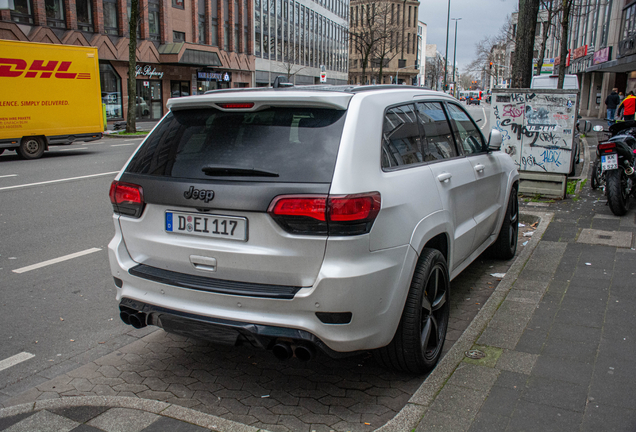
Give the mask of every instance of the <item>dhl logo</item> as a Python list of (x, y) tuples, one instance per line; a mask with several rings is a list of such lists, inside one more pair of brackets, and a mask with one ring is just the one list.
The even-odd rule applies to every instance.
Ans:
[(71, 61), (56, 61), (34, 60), (27, 70), (27, 61), (22, 59), (0, 58), (0, 77), (19, 77), (24, 74), (24, 78), (35, 78), (40, 74), (39, 78), (49, 78), (54, 74), (55, 78), (66, 79), (90, 79), (90, 73), (74, 73), (68, 72), (72, 63)]

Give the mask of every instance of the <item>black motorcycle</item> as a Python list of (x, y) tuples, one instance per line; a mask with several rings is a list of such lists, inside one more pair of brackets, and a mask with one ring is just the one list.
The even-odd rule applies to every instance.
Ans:
[[(614, 215), (621, 216), (627, 213), (629, 207), (628, 202), (636, 184), (636, 175), (634, 169), (634, 164), (636, 144), (636, 121), (625, 121), (613, 125), (609, 127), (610, 138), (598, 144), (596, 153), (597, 157), (593, 167), (592, 180), (592, 189), (604, 185), (609, 207)], [(603, 127), (596, 126), (595, 130), (600, 131)]]

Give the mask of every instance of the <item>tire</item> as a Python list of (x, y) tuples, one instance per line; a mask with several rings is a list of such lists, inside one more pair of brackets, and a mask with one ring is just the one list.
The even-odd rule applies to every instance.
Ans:
[(591, 188), (594, 190), (598, 189), (601, 185), (601, 178), (602, 172), (599, 160), (597, 157), (593, 165), (591, 180)]
[(4, 153), (5, 149), (3, 148), (1, 149), (0, 150), (0, 155)]
[(18, 154), (21, 158), (29, 160), (36, 159), (40, 158), (43, 154), (45, 150), (45, 144), (43, 139), (39, 137), (24, 137), (21, 142), (17, 150)]
[(434, 368), (440, 358), (447, 331), (450, 312), (450, 280), (446, 261), (441, 252), (435, 249), (424, 248), (415, 269), (401, 319), (393, 339), (390, 344), (374, 351), (374, 357), (382, 366), (404, 372), (416, 374), (421, 374), (429, 371)]
[(510, 194), (506, 211), (499, 234), (496, 240), (490, 248), (491, 254), (494, 258), (508, 260), (514, 257), (516, 252), (518, 240), (518, 228), (519, 212), (517, 187), (513, 186)]
[(617, 216), (621, 216), (626, 214), (628, 210), (628, 203), (629, 195), (626, 186), (627, 178), (622, 169), (617, 169), (606, 172), (606, 189), (608, 197), (608, 203), (612, 213)]

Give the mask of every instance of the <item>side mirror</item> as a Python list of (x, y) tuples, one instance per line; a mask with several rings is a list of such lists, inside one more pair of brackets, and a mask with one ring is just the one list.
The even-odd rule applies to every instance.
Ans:
[(592, 129), (592, 123), (589, 121), (585, 121), (585, 133), (589, 133)]
[(604, 127), (601, 125), (596, 125), (595, 127), (594, 125), (592, 129), (597, 132), (601, 132), (604, 131)]
[(492, 151), (496, 151), (500, 150), (503, 140), (502, 135), (500, 131), (496, 129), (491, 129), (491, 130), (488, 142), (488, 149)]

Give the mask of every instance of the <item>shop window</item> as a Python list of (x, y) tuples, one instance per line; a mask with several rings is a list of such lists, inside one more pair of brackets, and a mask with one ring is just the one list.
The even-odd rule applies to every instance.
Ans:
[(176, 8), (183, 9), (184, 9), (184, 0), (172, 0), (172, 6)]
[(65, 19), (64, 8), (64, 4), (63, 0), (45, 0), (45, 6), (47, 21), (47, 25), (51, 27), (66, 28)]
[(136, 116), (137, 120), (158, 120), (162, 117), (163, 109), (163, 105), (161, 87), (161, 81), (157, 80), (137, 80)]
[(123, 118), (121, 86), (121, 80), (119, 76), (111, 65), (106, 63), (100, 63), (100, 78), (102, 101), (106, 108), (106, 115), (108, 120), (120, 119)]
[(160, 41), (160, 5), (158, 0), (150, 0), (148, 3), (149, 25), (149, 40)]
[(92, 0), (76, 0), (76, 12), (78, 27), (79, 30), (89, 32), (94, 32), (93, 21)]
[(183, 32), (173, 31), (173, 42), (185, 42), (185, 33)]
[(116, 0), (103, 0), (103, 8), (104, 28), (105, 34), (118, 35), (117, 5)]
[(14, 0), (14, 5), (15, 9), (11, 11), (11, 20), (15, 22), (29, 24), (34, 24), (32, 1), (30, 0)]
[(190, 96), (190, 81), (171, 81), (171, 92), (170, 96), (174, 98), (175, 97)]

